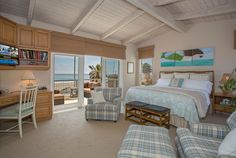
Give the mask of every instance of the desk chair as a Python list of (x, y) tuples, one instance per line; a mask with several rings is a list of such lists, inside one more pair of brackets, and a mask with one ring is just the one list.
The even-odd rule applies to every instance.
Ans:
[[(11, 132), (19, 132), (21, 138), (23, 137), (22, 132), (22, 124), (28, 122), (22, 122), (22, 119), (26, 117), (31, 115), (32, 116), (32, 120), (35, 128), (37, 128), (35, 113), (35, 108), (37, 92), (38, 86), (25, 86), (27, 87), (22, 87), (20, 93), (20, 100), (19, 104), (12, 105), (2, 109), (0, 109), (0, 120), (18, 120), (18, 124), (5, 130), (0, 130), (0, 133)], [(12, 130), (18, 126), (20, 128), (17, 130)]]

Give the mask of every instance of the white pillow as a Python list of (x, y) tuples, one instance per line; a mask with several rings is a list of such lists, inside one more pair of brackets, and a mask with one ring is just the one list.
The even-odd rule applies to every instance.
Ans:
[(165, 79), (161, 78), (157, 80), (156, 86), (161, 87), (168, 87), (170, 83), (171, 79)]
[(197, 90), (201, 90), (205, 91), (209, 94), (211, 94), (212, 89), (212, 85), (214, 85), (209, 81), (194, 80), (190, 79), (185, 79), (183, 84), (182, 87), (183, 88)]
[(174, 75), (173, 73), (161, 73), (161, 79), (171, 79), (175, 76)]
[(201, 74), (195, 73), (191, 73), (190, 75), (190, 79), (195, 80), (202, 80), (209, 81), (210, 79), (210, 75), (208, 74)]
[(105, 103), (106, 101), (102, 92), (93, 92), (91, 93), (92, 99), (94, 104), (99, 103)]
[[(232, 157), (236, 156), (236, 128), (235, 128), (231, 130), (226, 136), (220, 145), (218, 151), (218, 156), (232, 156)], [(234, 155), (232, 154), (233, 152), (234, 154)]]
[(178, 78), (185, 79), (189, 79), (189, 75), (191, 74), (188, 73), (174, 73), (174, 77), (180, 79)]

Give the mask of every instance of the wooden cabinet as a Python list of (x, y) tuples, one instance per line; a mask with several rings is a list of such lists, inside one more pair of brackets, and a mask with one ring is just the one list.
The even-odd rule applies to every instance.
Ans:
[(36, 115), (37, 121), (46, 120), (51, 119), (52, 117), (52, 92), (50, 91), (41, 91), (41, 92), (39, 91), (37, 96), (36, 107)]
[(214, 100), (213, 111), (216, 112), (218, 111), (219, 112), (231, 113), (236, 110), (236, 95), (232, 94), (226, 94), (218, 92), (214, 94)]
[(26, 48), (34, 48), (34, 30), (33, 28), (19, 25), (18, 28), (18, 46)]
[(18, 46), (22, 48), (30, 49), (45, 50), (49, 50), (50, 48), (50, 43), (51, 37), (50, 32), (45, 30), (33, 28), (31, 27), (20, 25), (18, 27)]
[(16, 36), (17, 38), (17, 27), (16, 23), (13, 22), (4, 18), (0, 17), (0, 37), (1, 35), (0, 39), (1, 43), (8, 44), (6, 45), (11, 45), (15, 46), (17, 43)]
[(42, 30), (37, 29), (36, 31), (35, 29), (35, 48), (39, 49), (48, 50), (50, 47), (50, 43), (51, 39), (50, 32)]

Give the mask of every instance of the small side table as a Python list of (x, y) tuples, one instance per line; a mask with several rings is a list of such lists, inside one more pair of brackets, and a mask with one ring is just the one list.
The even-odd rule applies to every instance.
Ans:
[[(221, 92), (217, 92), (215, 93), (214, 94), (213, 111), (216, 112), (218, 111), (219, 112), (231, 113), (236, 110), (236, 94), (225, 94)], [(233, 103), (234, 101), (234, 105)]]

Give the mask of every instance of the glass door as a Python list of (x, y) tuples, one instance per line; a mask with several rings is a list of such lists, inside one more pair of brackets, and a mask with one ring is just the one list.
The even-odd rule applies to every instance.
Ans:
[(56, 54), (52, 57), (54, 57), (54, 66), (53, 64), (54, 70), (53, 76), (54, 80), (53, 82), (54, 88), (54, 111), (77, 107), (79, 106), (78, 102), (79, 90), (78, 81), (79, 83), (79, 57), (77, 56), (60, 54)]

